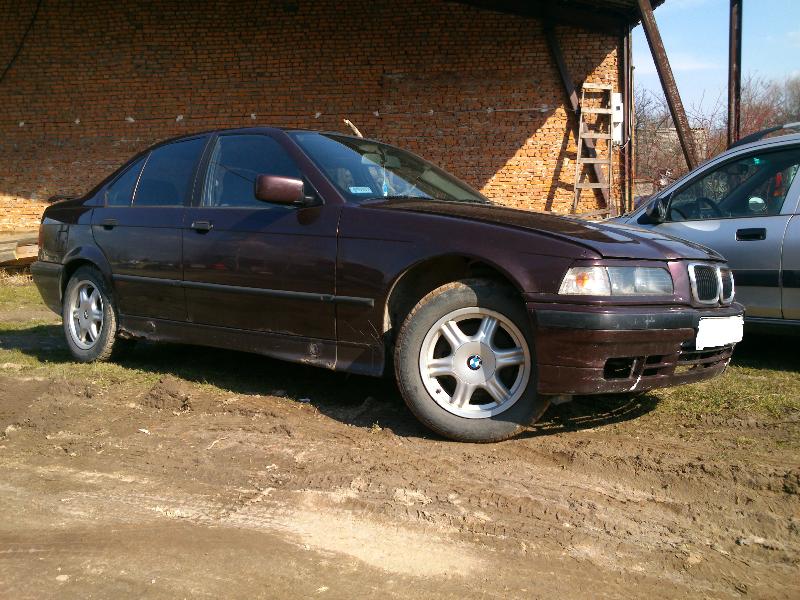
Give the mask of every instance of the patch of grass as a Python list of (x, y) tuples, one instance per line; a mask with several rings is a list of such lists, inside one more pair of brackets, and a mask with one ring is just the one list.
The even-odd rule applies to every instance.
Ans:
[(11, 273), (0, 269), (0, 310), (12, 308), (24, 308), (32, 306), (42, 305), (42, 301), (38, 291), (33, 283), (29, 274)]
[(0, 322), (0, 374), (19, 373), (29, 376), (39, 376), (60, 379), (66, 379), (108, 386), (122, 383), (143, 384), (156, 382), (161, 374), (150, 369), (143, 369), (123, 362), (87, 363), (80, 363), (73, 361), (66, 347), (61, 326), (51, 322), (17, 323)]
[[(368, 387), (377, 385), (376, 380), (335, 375), (323, 370), (313, 370), (319, 377), (309, 377), (311, 370), (307, 367), (268, 360), (256, 355), (197, 347), (162, 344), (142, 344), (127, 358), (119, 362), (83, 364), (74, 362), (66, 347), (61, 326), (52, 320), (4, 321), (0, 318), (0, 364), (20, 365), (0, 370), (0, 374), (19, 372), (31, 375), (90, 381), (109, 386), (118, 384), (151, 385), (164, 375), (171, 374), (205, 387), (248, 394), (268, 394), (277, 389), (289, 397), (323, 397), (339, 403), (350, 397), (363, 398)], [(707, 382), (653, 391), (647, 395), (656, 402), (655, 410), (663, 414), (720, 415), (728, 417), (767, 416), (779, 419), (796, 418), (800, 413), (800, 354), (794, 349), (798, 338), (761, 337), (749, 335), (737, 348), (731, 365), (725, 375)], [(4, 303), (15, 307), (40, 305), (41, 301), (31, 279), (14, 279), (7, 285), (0, 285), (0, 308)]]
[(665, 411), (677, 411), (690, 414), (706, 414), (744, 417), (750, 414), (760, 414), (780, 418), (800, 413), (800, 354), (796, 349), (798, 338), (789, 336), (763, 336), (748, 333), (736, 349), (730, 366), (723, 376), (701, 383), (655, 391), (651, 393), (661, 400), (659, 408)]

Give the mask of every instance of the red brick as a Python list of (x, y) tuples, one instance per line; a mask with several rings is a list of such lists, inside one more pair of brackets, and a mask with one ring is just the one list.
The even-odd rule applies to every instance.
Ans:
[[(82, 194), (135, 153), (160, 139), (205, 129), (267, 124), (348, 132), (341, 119), (349, 118), (368, 136), (409, 148), (456, 174), (501, 203), (520, 208), (568, 211), (572, 201), (575, 163), (574, 114), (565, 106), (565, 95), (537, 20), (488, 11), (456, 3), (416, 1), (184, 3), (87, 0), (79, 3), (45, 2), (20, 56), (0, 85), (0, 230), (35, 227), (50, 194)], [(574, 79), (619, 84), (619, 37), (559, 26), (557, 32)], [(12, 57), (35, 6), (36, 0), (0, 1), (0, 67)], [(595, 192), (583, 192), (581, 210), (596, 208)], [(614, 181), (620, 181), (617, 160)]]

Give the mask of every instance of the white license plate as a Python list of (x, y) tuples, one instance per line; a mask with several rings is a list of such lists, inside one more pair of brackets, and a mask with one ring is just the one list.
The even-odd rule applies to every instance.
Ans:
[(699, 350), (723, 346), (741, 341), (743, 336), (743, 316), (731, 316), (729, 317), (714, 317), (700, 318), (698, 332), (695, 344), (696, 349)]

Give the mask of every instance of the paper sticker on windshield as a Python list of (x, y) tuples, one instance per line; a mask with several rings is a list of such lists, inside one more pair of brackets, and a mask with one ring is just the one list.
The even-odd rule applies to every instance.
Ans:
[(369, 194), (373, 193), (372, 189), (370, 187), (366, 187), (351, 186), (349, 189), (350, 193), (357, 194)]

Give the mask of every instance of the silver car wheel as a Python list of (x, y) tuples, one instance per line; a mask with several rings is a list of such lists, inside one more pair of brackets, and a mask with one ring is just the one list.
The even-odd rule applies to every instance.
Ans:
[(487, 418), (504, 412), (520, 399), (527, 386), (531, 371), (531, 357), (525, 338), (517, 326), (503, 314), (477, 307), (469, 307), (452, 311), (437, 321), (426, 334), (421, 347), (419, 365), (422, 380), (428, 392), (437, 404), (452, 414), (468, 418)]
[(101, 334), (104, 322), (103, 301), (100, 291), (91, 281), (81, 280), (72, 290), (70, 296), (67, 300), (69, 308), (69, 333), (75, 345), (84, 350), (91, 349), (97, 342)]

